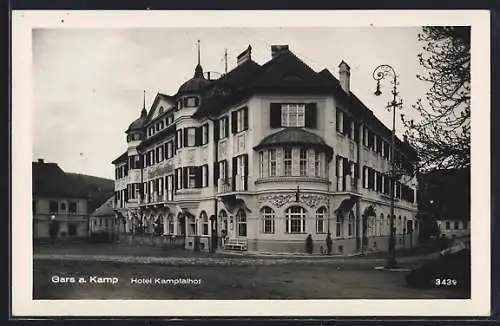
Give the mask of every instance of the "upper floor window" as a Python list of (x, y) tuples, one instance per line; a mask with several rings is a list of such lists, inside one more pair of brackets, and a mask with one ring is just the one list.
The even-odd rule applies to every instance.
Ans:
[(77, 202), (69, 202), (68, 211), (70, 213), (76, 214), (77, 212)]
[(176, 135), (176, 148), (180, 148), (184, 147), (181, 145), (183, 145), (182, 138), (183, 140), (182, 133), (182, 129), (178, 129)]
[(196, 128), (187, 128), (187, 140), (185, 146), (187, 147), (191, 147), (196, 146)]
[(289, 127), (295, 127), (316, 128), (317, 122), (317, 103), (271, 103), (270, 108), (270, 128)]
[(291, 176), (292, 174), (292, 149), (290, 148), (285, 148), (284, 151), (284, 175), (287, 176)]
[(222, 139), (228, 137), (228, 117), (226, 116), (220, 119), (219, 120), (219, 139)]
[(265, 152), (261, 151), (259, 153), (259, 174), (261, 178), (264, 177), (264, 153)]
[(59, 206), (57, 201), (50, 201), (49, 204), (49, 213), (58, 213), (58, 208)]
[(305, 104), (283, 104), (281, 110), (281, 125), (284, 127), (305, 127)]
[(206, 164), (201, 167), (202, 171), (202, 187), (208, 187), (208, 165)]
[(188, 188), (196, 188), (196, 183), (197, 177), (196, 168), (192, 167), (188, 167), (187, 178), (188, 176)]
[(172, 158), (174, 154), (173, 149), (173, 141), (170, 141), (166, 142), (164, 148), (165, 146), (164, 152), (165, 150), (165, 158), (167, 159)]
[(336, 110), (336, 130), (341, 133), (345, 132), (344, 131), (343, 126), (344, 128), (343, 117), (344, 119), (344, 114), (338, 107)]
[(232, 133), (237, 133), (248, 129), (248, 107), (244, 107), (240, 109), (231, 113)]
[(268, 151), (269, 169), (269, 176), (276, 176), (277, 172), (276, 174), (276, 151), (275, 149), (271, 149)]
[(299, 175), (302, 176), (306, 176), (307, 174), (307, 150), (305, 149), (300, 149), (299, 168)]
[(202, 145), (204, 145), (208, 143), (209, 139), (209, 126), (208, 124), (204, 124), (202, 127)]
[(159, 115), (163, 114), (164, 110), (163, 105), (161, 108), (160, 106), (158, 113)]
[(183, 99), (183, 103), (182, 107), (197, 107), (199, 104), (199, 98), (196, 96), (190, 96), (188, 97), (184, 97)]
[(320, 163), (321, 163), (320, 159), (320, 155), (319, 151), (315, 151), (314, 158), (314, 174), (317, 178), (318, 177), (321, 175), (321, 171), (320, 170), (321, 166)]

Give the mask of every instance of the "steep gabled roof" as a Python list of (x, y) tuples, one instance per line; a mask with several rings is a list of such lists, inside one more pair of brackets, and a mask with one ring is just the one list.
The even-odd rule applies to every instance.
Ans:
[(262, 66), (258, 74), (250, 83), (250, 87), (256, 90), (263, 91), (276, 91), (297, 90), (310, 92), (318, 91), (322, 93), (331, 92), (329, 83), (328, 83), (312, 69), (289, 50), (284, 50)]
[(85, 183), (82, 182), (67, 175), (56, 163), (32, 162), (32, 190), (33, 194), (39, 197), (50, 197), (73, 198), (87, 198), (88, 192)]
[(114, 215), (113, 204), (114, 200), (114, 196), (113, 196), (109, 198), (96, 209), (91, 215), (93, 217), (108, 216), (112, 216)]
[(115, 164), (123, 162), (126, 162), (128, 157), (128, 151), (126, 151), (110, 163)]

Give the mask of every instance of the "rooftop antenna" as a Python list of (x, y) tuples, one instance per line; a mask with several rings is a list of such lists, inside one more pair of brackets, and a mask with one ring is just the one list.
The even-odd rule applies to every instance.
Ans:
[(145, 110), (145, 95), (146, 91), (144, 89), (143, 91), (143, 107)]
[(198, 65), (200, 65), (200, 40), (198, 40), (197, 43), (198, 59)]
[(225, 72), (226, 74), (228, 69), (227, 62), (227, 57), (228, 57), (227, 53), (227, 49), (226, 47), (224, 55), (225, 68)]

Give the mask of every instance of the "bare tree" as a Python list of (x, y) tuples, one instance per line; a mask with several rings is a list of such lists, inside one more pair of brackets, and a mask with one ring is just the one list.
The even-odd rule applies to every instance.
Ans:
[(410, 143), (416, 150), (420, 159), (419, 168), (420, 172), (435, 169), (461, 168), (470, 166), (470, 27), (463, 26), (443, 27), (436, 27), (423, 27), (423, 31), (419, 35), (419, 41), (424, 42), (423, 52), (418, 55), (421, 66), (428, 72), (424, 75), (417, 75), (418, 78), (431, 84), (424, 102), (421, 98), (412, 107), (419, 113), (420, 117), (419, 121), (410, 120), (401, 115), (402, 120), (405, 127), (405, 133)]

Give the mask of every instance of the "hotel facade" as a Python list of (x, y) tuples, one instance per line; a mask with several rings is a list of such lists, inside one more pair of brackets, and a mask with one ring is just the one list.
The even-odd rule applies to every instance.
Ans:
[(271, 60), (261, 65), (253, 61), (250, 46), (237, 57), (237, 67), (216, 79), (211, 79), (203, 73), (199, 60), (193, 77), (184, 83), (174, 95), (157, 94), (149, 110), (143, 107), (139, 117), (126, 130), (127, 150), (112, 162), (115, 166), (115, 212), (123, 221), (126, 233), (155, 235), (185, 240), (185, 249), (223, 248), (223, 244), (238, 244), (241, 249), (264, 252), (305, 252), (305, 238), (310, 234), (314, 242), (314, 253), (326, 248), (325, 240), (329, 231), (333, 240), (332, 253), (341, 254), (387, 249), (390, 230), (390, 193), (394, 190), (395, 198), (394, 223), (397, 248), (416, 244), (418, 230), (416, 194), (417, 182), (412, 175), (416, 154), (406, 141), (396, 139), (394, 161), (402, 175), (391, 190), (388, 174), (391, 169), (391, 132), (350, 90), (350, 67), (343, 61), (339, 64), (339, 80), (326, 69), (316, 73), (285, 45), (271, 46)]

